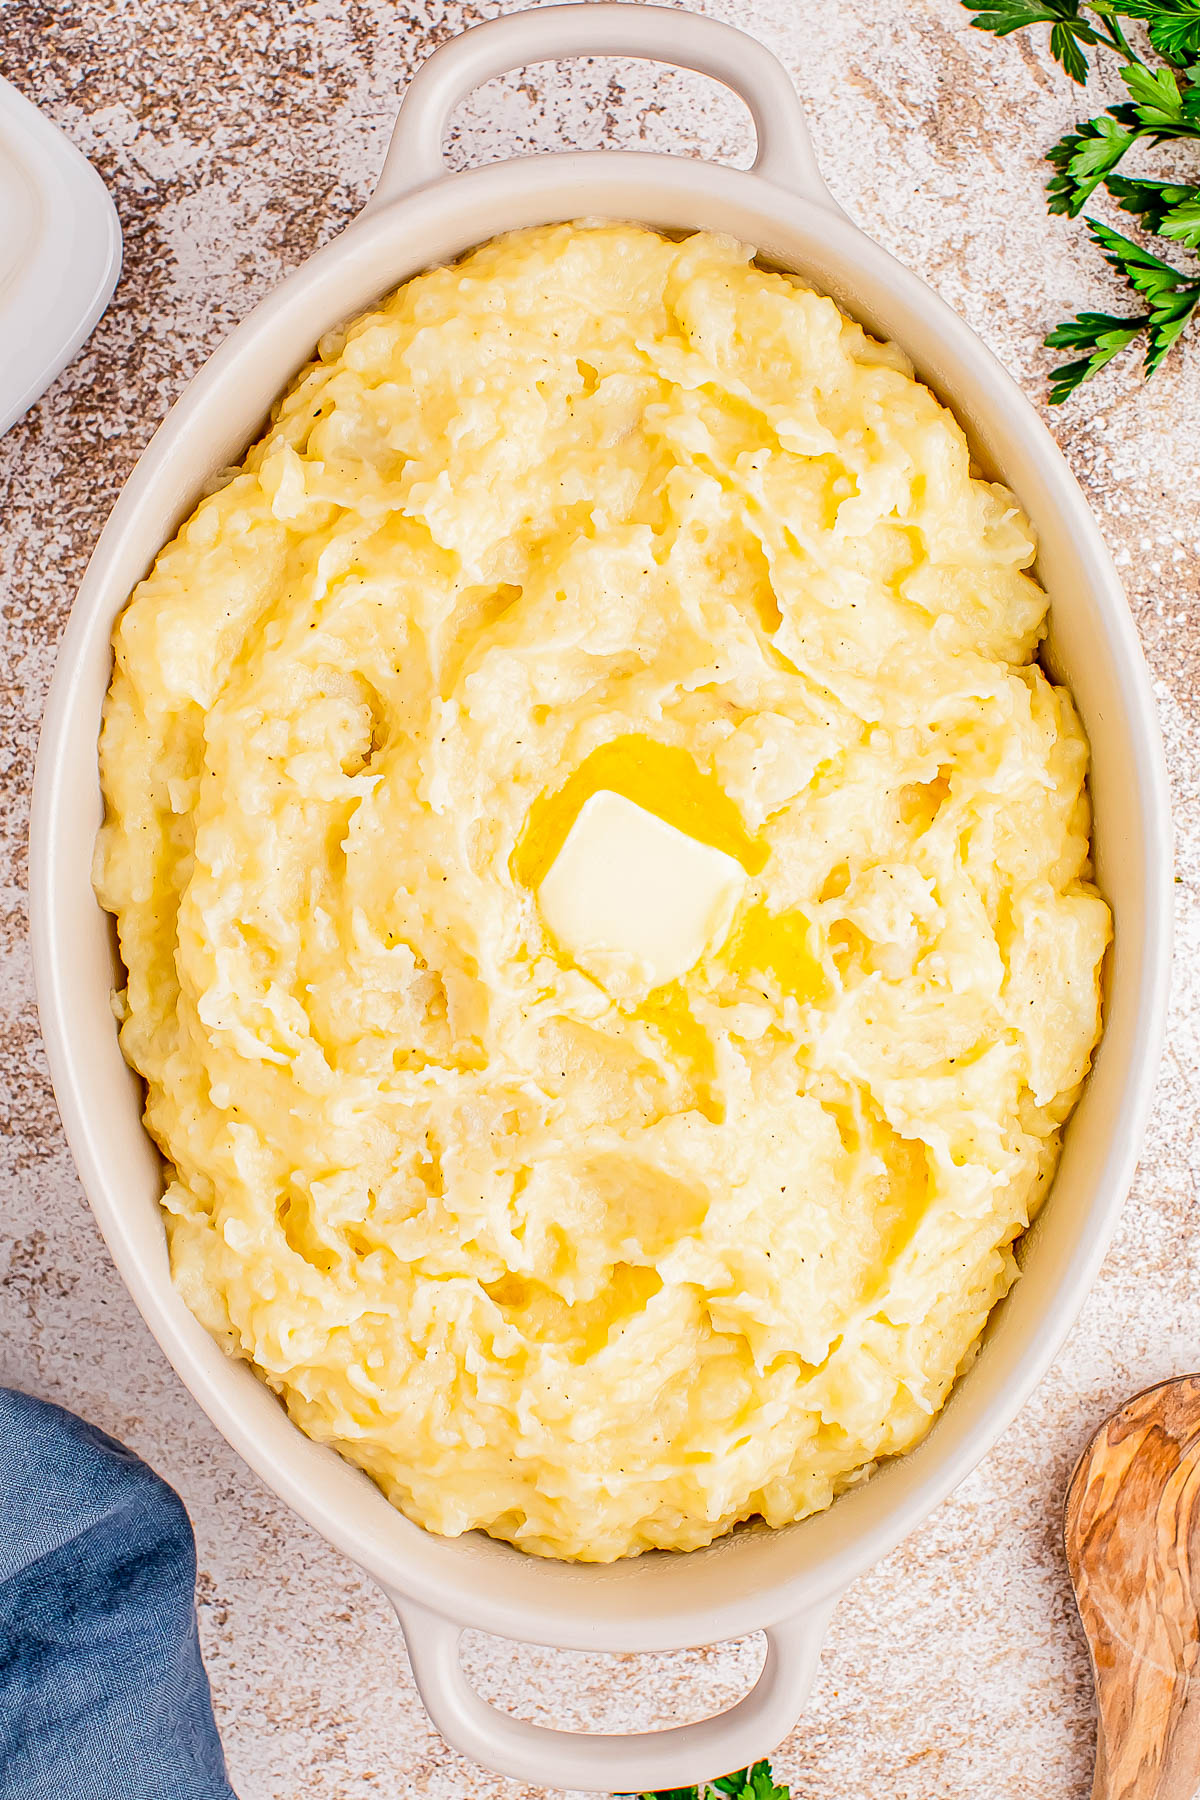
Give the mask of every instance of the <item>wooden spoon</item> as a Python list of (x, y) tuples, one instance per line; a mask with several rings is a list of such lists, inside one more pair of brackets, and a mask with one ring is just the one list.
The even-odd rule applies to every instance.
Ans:
[(1089, 1643), (1098, 1704), (1098, 1747), (1092, 1800), (1194, 1800), (1200, 1789), (1200, 1418), (1200, 1374), (1167, 1381), (1136, 1396), (1105, 1422), (1082, 1456), (1069, 1485), (1065, 1510), (1065, 1546), (1080, 1616)]

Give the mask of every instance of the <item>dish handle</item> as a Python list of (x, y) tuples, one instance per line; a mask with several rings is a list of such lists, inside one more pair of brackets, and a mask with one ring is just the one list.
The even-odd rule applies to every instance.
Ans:
[(497, 1710), (472, 1687), (460, 1660), (461, 1626), (426, 1608), (389, 1591), (403, 1631), (417, 1688), (433, 1724), (450, 1746), (491, 1771), (541, 1788), (579, 1790), (616, 1795), (683, 1787), (741, 1768), (770, 1753), (794, 1727), (808, 1699), (833, 1602), (767, 1628), (765, 1661), (754, 1687), (726, 1712), (689, 1724), (630, 1734), (587, 1733), (539, 1726)]
[(367, 210), (373, 210), (447, 174), (442, 147), (454, 108), (480, 83), (532, 63), (571, 57), (602, 55), (641, 58), (699, 72), (725, 85), (746, 102), (758, 137), (753, 170), (798, 195), (837, 210), (818, 169), (801, 104), (788, 73), (771, 51), (744, 32), (717, 19), (676, 8), (617, 0), (589, 0), (588, 4), (552, 5), (503, 15), (469, 29), (440, 46), (418, 68), (405, 93), (380, 178)]

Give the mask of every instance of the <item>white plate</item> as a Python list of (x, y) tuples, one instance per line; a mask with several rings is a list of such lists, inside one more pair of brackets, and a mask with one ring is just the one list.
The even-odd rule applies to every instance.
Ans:
[(115, 208), (105, 186), (86, 159), (50, 121), (0, 77), (0, 434), (7, 430), (38, 397), (83, 344), (106, 307), (121, 267), (121, 235)]

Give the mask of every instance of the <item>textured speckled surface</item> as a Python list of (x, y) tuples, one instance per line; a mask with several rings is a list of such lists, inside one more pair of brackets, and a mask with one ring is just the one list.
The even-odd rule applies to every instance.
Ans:
[[(0, 610), (8, 700), (1, 720), (0, 1147), (0, 1378), (69, 1405), (133, 1444), (181, 1489), (197, 1527), (203, 1638), (233, 1775), (241, 1800), (516, 1799), (524, 1790), (473, 1769), (446, 1752), (416, 1701), (397, 1630), (376, 1591), (246, 1473), (175, 1379), (131, 1305), (92, 1223), (64, 1146), (37, 1034), (24, 913), (25, 819), (39, 714), (73, 589), (113, 498), (160, 417), (224, 331), (367, 197), (403, 81), (428, 47), (496, 7), (462, 0), (0, 0), (0, 71), (57, 118), (110, 182), (125, 226), (126, 268), (112, 308), (84, 354), (0, 446)], [(1197, 911), (1200, 506), (1193, 477), (1200, 399), (1200, 346), (1174, 359), (1148, 392), (1120, 365), (1051, 419), (1122, 566), (1159, 693), (1172, 771), (1178, 833), (1180, 940), (1169, 1046), (1140, 1175), (1098, 1285), (1053, 1374), (983, 1465), (923, 1529), (848, 1593), (835, 1618), (810, 1712), (776, 1759), (802, 1800), (1081, 1800), (1089, 1792), (1092, 1724), (1085, 1654), (1058, 1548), (1059, 1500), (1074, 1457), (1110, 1405), (1152, 1379), (1200, 1366), (1200, 1256), (1192, 1133), (1200, 1066), (1200, 915)], [(982, 38), (951, 0), (711, 0), (709, 10), (748, 28), (782, 55), (807, 103), (828, 183), (853, 215), (964, 314), (1040, 404), (1045, 390), (1041, 333), (1067, 310), (1118, 298), (1082, 233), (1044, 215), (1038, 154), (1079, 112), (1078, 96), (1034, 42)], [(558, 145), (645, 144), (746, 161), (749, 145), (738, 106), (697, 80), (616, 65), (535, 70), (479, 92), (457, 118), (452, 160)], [(490, 1696), (542, 1721), (629, 1726), (691, 1717), (733, 1698), (758, 1664), (755, 1641), (679, 1657), (618, 1659), (525, 1651), (478, 1639), (473, 1667)]]

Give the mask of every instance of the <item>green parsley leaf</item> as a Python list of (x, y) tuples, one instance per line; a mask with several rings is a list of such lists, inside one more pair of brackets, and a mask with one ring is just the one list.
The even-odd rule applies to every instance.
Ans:
[(1151, 130), (1161, 127), (1171, 128), (1183, 122), (1182, 96), (1175, 73), (1170, 68), (1150, 69), (1145, 64), (1136, 63), (1122, 67), (1120, 73), (1134, 104), (1140, 124)]
[(1122, 15), (1146, 22), (1151, 43), (1158, 53), (1175, 64), (1185, 66), (1200, 58), (1200, 0), (1113, 0), (1114, 10)]
[(1200, 248), (1200, 186), (1141, 179), (1132, 179), (1114, 175), (1104, 184), (1122, 209), (1138, 217), (1144, 229), (1171, 239), (1193, 249)]
[[(1098, 40), (1093, 28), (1081, 14), (1081, 0), (990, 0), (976, 11), (970, 22), (976, 28), (1001, 37), (1032, 25), (1048, 23), (1052, 26), (1050, 42), (1051, 53), (1072, 79), (1081, 84), (1087, 80), (1088, 64), (1081, 46), (1095, 44)], [(978, 0), (962, 0), (967, 7), (978, 6)]]
[(764, 1760), (747, 1769), (715, 1781), (710, 1785), (719, 1795), (730, 1796), (730, 1800), (790, 1800), (790, 1790), (786, 1787), (775, 1783), (770, 1764)]
[[(1052, 172), (1047, 182), (1048, 210), (1076, 218), (1100, 185), (1148, 231), (1200, 254), (1200, 182), (1129, 179), (1115, 171), (1135, 143), (1200, 138), (1200, 0), (983, 0), (961, 0), (972, 13), (972, 25), (1001, 37), (1025, 27), (1049, 24), (1051, 52), (1074, 81), (1085, 82), (1089, 71), (1085, 48), (1097, 45), (1121, 57), (1120, 73), (1129, 98), (1078, 124), (1046, 153)], [(1087, 219), (1089, 232), (1109, 263), (1143, 301), (1145, 310), (1131, 317), (1083, 311), (1048, 334), (1045, 344), (1081, 353), (1051, 372), (1050, 403), (1058, 404), (1135, 340), (1145, 341), (1144, 375), (1154, 373), (1193, 317), (1200, 317), (1200, 270), (1182, 270), (1095, 219)], [(1120, 24), (1122, 17), (1144, 22), (1151, 44), (1167, 66), (1152, 66), (1132, 47)]]
[(1200, 189), (1193, 187), (1190, 193), (1165, 213), (1157, 229), (1161, 235), (1188, 248), (1200, 249)]
[(1051, 374), (1050, 404), (1059, 404), (1143, 332), (1146, 344), (1143, 371), (1147, 378), (1156, 371), (1193, 316), (1200, 301), (1200, 273), (1192, 275), (1169, 264), (1097, 220), (1087, 220), (1089, 231), (1109, 262), (1148, 303), (1147, 313), (1132, 318), (1086, 312), (1059, 326), (1045, 340), (1048, 347), (1084, 350), (1086, 354), (1053, 370)]
[[(1051, 4), (1038, 4), (1036, 0), (991, 0), (990, 4), (983, 6), (969, 22), (974, 27), (1002, 37), (1016, 30), (1039, 23), (1058, 23), (1064, 18), (1063, 10)], [(1064, 15), (1074, 17), (1078, 15), (1078, 4)], [(969, 7), (974, 0), (962, 0)]]
[[(1050, 387), (1048, 397), (1048, 405), (1060, 405), (1102, 365), (1089, 358), (1083, 358), (1060, 365), (1050, 372)], [(643, 1800), (650, 1800), (649, 1796), (643, 1796)]]
[(751, 1800), (791, 1800), (790, 1788), (784, 1785), (775, 1783), (769, 1763), (759, 1762), (751, 1771)]
[(1149, 322), (1147, 317), (1122, 318), (1100, 313), (1084, 312), (1056, 328), (1043, 340), (1049, 348), (1085, 349), (1087, 355), (1057, 367), (1051, 372), (1049, 400), (1050, 405), (1060, 405), (1083, 382), (1095, 374), (1143, 333)]
[(1089, 44), (1095, 41), (1094, 36), (1086, 27), (1060, 22), (1053, 26), (1050, 39), (1051, 54), (1060, 64), (1071, 79), (1082, 85), (1086, 82), (1089, 68), (1087, 60), (1080, 46), (1080, 40)]
[(1148, 250), (1095, 219), (1090, 218), (1086, 221), (1092, 239), (1101, 249), (1107, 260), (1136, 291), (1151, 300), (1151, 310), (1167, 304), (1171, 296), (1180, 291), (1200, 288), (1200, 275), (1192, 276), (1163, 261)]
[(1143, 365), (1143, 373), (1146, 378), (1155, 373), (1169, 351), (1190, 321), (1200, 297), (1200, 290), (1195, 290), (1189, 295), (1178, 295), (1175, 310), (1172, 314), (1163, 314), (1153, 319), (1147, 330), (1147, 347)]
[(720, 1800), (727, 1796), (729, 1800), (791, 1800), (790, 1790), (786, 1785), (776, 1784), (769, 1761), (761, 1760), (752, 1766), (695, 1787), (660, 1791), (659, 1793), (644, 1793), (624, 1800), (713, 1800), (714, 1795)]
[(1087, 348), (1094, 345), (1105, 345), (1109, 356), (1114, 355), (1134, 339), (1147, 323), (1146, 316), (1126, 318), (1095, 312), (1083, 312), (1070, 321), (1064, 322), (1047, 335), (1044, 342), (1050, 348)]
[(1130, 130), (1107, 113), (1095, 118), (1081, 121), (1046, 154), (1056, 172), (1047, 183), (1050, 212), (1077, 216), (1098, 184), (1113, 170), (1138, 137), (1137, 129)]

